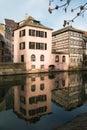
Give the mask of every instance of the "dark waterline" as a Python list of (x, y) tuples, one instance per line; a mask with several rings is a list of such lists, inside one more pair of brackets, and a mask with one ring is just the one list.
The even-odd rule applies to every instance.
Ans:
[(69, 73), (65, 72), (67, 73), (62, 73), (42, 74), (30, 75), (8, 76), (0, 77), (0, 130), (15, 130), (19, 129), (24, 130), (52, 130), (59, 126), (60, 125), (71, 120), (78, 115), (87, 112), (87, 85), (86, 80), (87, 74), (86, 72), (80, 73)]

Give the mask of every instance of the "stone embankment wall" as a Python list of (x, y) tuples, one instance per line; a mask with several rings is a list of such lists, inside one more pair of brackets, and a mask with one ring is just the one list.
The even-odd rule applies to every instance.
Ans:
[(26, 67), (24, 63), (0, 63), (0, 75), (7, 75), (20, 74), (25, 74), (26, 72)]

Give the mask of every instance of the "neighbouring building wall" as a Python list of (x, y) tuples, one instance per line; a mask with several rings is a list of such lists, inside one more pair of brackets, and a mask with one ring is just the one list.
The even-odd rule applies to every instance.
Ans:
[(4, 43), (3, 49), (4, 47), (3, 56), (3, 61), (1, 62), (12, 62), (11, 54), (12, 44), (12, 38), (11, 40), (12, 36), (11, 31), (9, 27), (8, 26), (4, 24), (0, 24), (0, 33), (3, 37)]
[(51, 63), (49, 67), (50, 70), (50, 67), (54, 66), (54, 69), (57, 70), (68, 70), (69, 68), (69, 55), (67, 54), (60, 53), (62, 54), (58, 53), (54, 54), (56, 53), (52, 54), (51, 55)]

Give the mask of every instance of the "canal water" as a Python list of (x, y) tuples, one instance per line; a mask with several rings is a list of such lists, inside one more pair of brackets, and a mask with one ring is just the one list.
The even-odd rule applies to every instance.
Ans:
[(71, 120), (78, 115), (87, 112), (87, 74), (84, 70), (84, 72), (78, 72), (80, 73), (74, 72), (70, 72), (52, 73), (24, 75), (6, 76), (0, 76), (0, 130), (52, 130), (61, 125)]

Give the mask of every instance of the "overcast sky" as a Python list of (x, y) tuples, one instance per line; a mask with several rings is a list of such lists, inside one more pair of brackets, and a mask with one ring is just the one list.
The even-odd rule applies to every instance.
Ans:
[[(66, 13), (61, 9), (53, 11), (52, 15), (51, 13), (50, 15), (48, 11), (49, 4), (49, 0), (0, 0), (0, 23), (4, 23), (4, 19), (6, 18), (16, 20), (14, 21), (18, 22), (24, 19), (25, 17), (26, 12), (28, 15), (33, 17), (37, 20), (41, 21), (42, 24), (51, 28), (55, 30), (57, 30), (63, 28), (63, 20), (66, 19), (70, 19), (74, 16), (76, 15), (71, 13)], [(81, 29), (87, 31), (87, 12), (85, 13), (83, 18), (81, 17), (80, 16), (77, 20), (76, 18), (75, 22), (71, 25), (78, 29)], [(83, 3), (87, 1), (87, 0), (72, 0), (71, 4), (70, 5), (68, 10), (72, 9), (70, 8), (74, 6), (75, 6), (75, 7), (82, 3), (83, 1)], [(56, 3), (59, 0), (55, 0)], [(52, 5), (53, 7), (53, 4)]]

